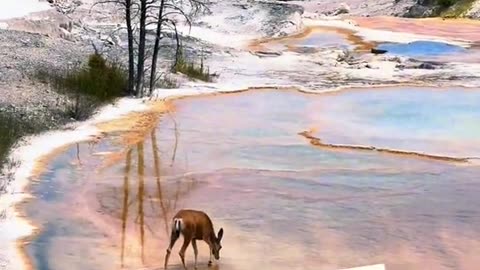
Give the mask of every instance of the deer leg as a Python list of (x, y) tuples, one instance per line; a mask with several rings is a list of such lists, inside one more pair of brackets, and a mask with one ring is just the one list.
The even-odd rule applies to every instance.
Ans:
[(194, 252), (195, 259), (194, 268), (197, 269), (197, 261), (198, 253), (197, 244), (195, 239), (192, 239), (192, 245)]
[(212, 257), (212, 252), (213, 254), (211, 247), (210, 250), (210, 256), (208, 264), (209, 267), (212, 266), (212, 260), (213, 262)]
[(212, 242), (207, 239), (207, 240), (204, 241), (208, 244), (209, 248), (210, 257), (209, 258), (208, 265), (209, 267), (212, 266), (212, 257), (213, 255), (212, 244), (213, 246)]
[(170, 243), (168, 248), (166, 252), (165, 262), (164, 264), (164, 268), (167, 269), (168, 262), (170, 255), (172, 249), (175, 243), (179, 237), (180, 235), (181, 234), (177, 232), (172, 230), (171, 236), (170, 239)]
[(189, 237), (185, 237), (185, 234), (184, 236), (184, 242), (179, 253), (184, 269), (187, 270), (185, 263), (185, 252), (191, 240), (191, 238)]

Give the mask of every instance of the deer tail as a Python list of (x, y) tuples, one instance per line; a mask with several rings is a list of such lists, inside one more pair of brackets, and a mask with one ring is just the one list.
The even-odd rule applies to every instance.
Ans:
[(183, 222), (181, 218), (176, 218), (173, 220), (172, 235), (174, 235), (176, 239), (177, 238), (179, 237), (181, 232), (183, 228), (182, 229)]

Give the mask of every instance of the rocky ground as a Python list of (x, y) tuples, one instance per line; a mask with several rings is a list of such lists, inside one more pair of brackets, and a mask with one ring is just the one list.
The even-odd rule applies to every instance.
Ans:
[(469, 18), (475, 19), (479, 19), (480, 17), (480, 1), (475, 1), (472, 6), (471, 9), (467, 12), (466, 16)]
[(332, 1), (325, 0), (301, 1), (296, 0), (287, 2), (297, 4), (304, 7), (306, 11), (321, 14), (331, 15), (348, 14), (359, 16), (378, 16), (383, 15), (398, 16), (402, 16), (407, 13), (410, 8), (416, 4), (416, 0), (402, 0), (396, 1), (388, 0), (366, 1), (360, 0)]
[[(49, 120), (41, 122), (49, 123), (48, 127), (55, 127), (69, 121), (68, 116), (62, 112), (69, 101), (67, 97), (55, 92), (47, 85), (34, 76), (39, 71), (65, 69), (84, 63), (88, 55), (94, 52), (92, 41), (99, 45), (99, 40), (84, 38), (85, 26), (71, 14), (67, 15), (56, 9), (47, 11), (32, 15), (25, 18), (19, 18), (3, 21), (0, 33), (0, 110), (17, 112), (17, 116), (38, 120)], [(119, 54), (115, 50), (112, 54)], [(77, 15), (81, 16), (82, 12)]]
[[(348, 13), (355, 16), (393, 16), (417, 18), (435, 16), (441, 9), (437, 4), (437, 0), (378, 0), (374, 1), (352, 0), (337, 1), (319, 0), (295, 0), (291, 1), (287, 0), (282, 0), (286, 2), (297, 4), (305, 8), (306, 11), (319, 14), (334, 15), (344, 14)], [(480, 18), (480, 1), (476, 1), (467, 12), (458, 15), (476, 19)], [(453, 5), (450, 9), (454, 9), (457, 7)]]
[(91, 50), (88, 45), (75, 43), (64, 40), (49, 37), (40, 34), (17, 31), (0, 30), (0, 108), (20, 111), (22, 115), (36, 117), (42, 114), (56, 120), (61, 121), (62, 115), (59, 115), (54, 109), (56, 108), (61, 109), (67, 101), (65, 97), (53, 91), (46, 85), (41, 83), (33, 78), (35, 74), (38, 70), (45, 70), (61, 68), (65, 68), (70, 65), (83, 61)]

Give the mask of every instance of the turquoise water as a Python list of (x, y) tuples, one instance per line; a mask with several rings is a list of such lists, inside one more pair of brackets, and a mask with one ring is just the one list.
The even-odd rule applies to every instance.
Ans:
[(439, 56), (444, 55), (465, 53), (467, 50), (459, 46), (449, 44), (440, 42), (430, 41), (415, 41), (408, 43), (385, 43), (378, 45), (378, 49), (387, 50), (391, 54), (413, 57)]
[(465, 157), (480, 157), (480, 139), (478, 135), (480, 131), (479, 118), (480, 120), (480, 91), (469, 89), (442, 89), (430, 91), (419, 88), (404, 87), (385, 91), (370, 90), (366, 91), (351, 91), (344, 94), (327, 97), (321, 105), (321, 115), (326, 115), (318, 117), (325, 131), (320, 130), (317, 135), (329, 142), (338, 143), (357, 144), (430, 153), (438, 155), (445, 155)]
[[(405, 146), (425, 147), (445, 151), (440, 145), (461, 145), (465, 141), (475, 141), (476, 125), (460, 122), (459, 127), (462, 131), (448, 129), (454, 124), (440, 121), (454, 114), (457, 119), (474, 119), (479, 111), (474, 105), (479, 94), (473, 90), (452, 89), (443, 91), (415, 88), (396, 88), (371, 90), (355, 90), (331, 95), (309, 95), (285, 91), (254, 91), (238, 94), (191, 98), (176, 101), (174, 114), (163, 116), (155, 129), (145, 136), (144, 141), (126, 148), (115, 142), (113, 134), (95, 146), (83, 144), (71, 148), (51, 162), (47, 171), (32, 190), (38, 197), (27, 205), (27, 214), (43, 226), (43, 230), (27, 249), (39, 269), (162, 269), (170, 219), (179, 208), (199, 208), (210, 214), (217, 230), (221, 225), (225, 231), (221, 259), (216, 269), (337, 269), (385, 262), (388, 270), (421, 269), (476, 269), (476, 251), (480, 246), (478, 228), (480, 221), (478, 168), (431, 160), (371, 152), (337, 151), (315, 147), (296, 133), (312, 128), (316, 129), (315, 135), (343, 143), (350, 141), (397, 146), (402, 139)], [(120, 152), (118, 158), (104, 167), (106, 158), (94, 154), (106, 151)], [(200, 269), (206, 269), (207, 256), (204, 245), (200, 252)], [(174, 250), (171, 269), (180, 269), (176, 251), (180, 248), (178, 243)], [(193, 255), (190, 247), (187, 253), (188, 266), (193, 268)], [(439, 133), (443, 144), (427, 137)]]

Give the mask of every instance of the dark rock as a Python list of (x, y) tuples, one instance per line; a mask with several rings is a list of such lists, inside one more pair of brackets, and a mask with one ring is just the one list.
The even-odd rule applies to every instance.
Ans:
[(441, 62), (429, 61), (420, 61), (413, 59), (409, 59), (404, 63), (402, 63), (396, 66), (396, 68), (403, 69), (421, 69), (432, 70), (442, 68), (445, 64)]
[(241, 8), (242, 9), (246, 10), (250, 7), (246, 4), (233, 4), (233, 6), (236, 6)]
[(332, 15), (337, 16), (335, 15), (346, 14), (350, 13), (350, 8), (346, 3), (342, 3), (333, 13)]
[(282, 52), (270, 51), (255, 51), (254, 54), (260, 57), (276, 57), (282, 55)]
[(376, 54), (384, 54), (388, 52), (387, 50), (378, 49), (374, 48), (372, 48), (371, 51), (371, 53)]
[(437, 7), (437, 0), (418, 0), (416, 4), (410, 7), (404, 15), (404, 17), (417, 18), (429, 17), (433, 15), (436, 11)]
[(436, 66), (435, 65), (431, 63), (425, 62), (426, 63), (422, 63), (416, 68), (421, 69), (427, 69), (431, 70), (436, 69)]

